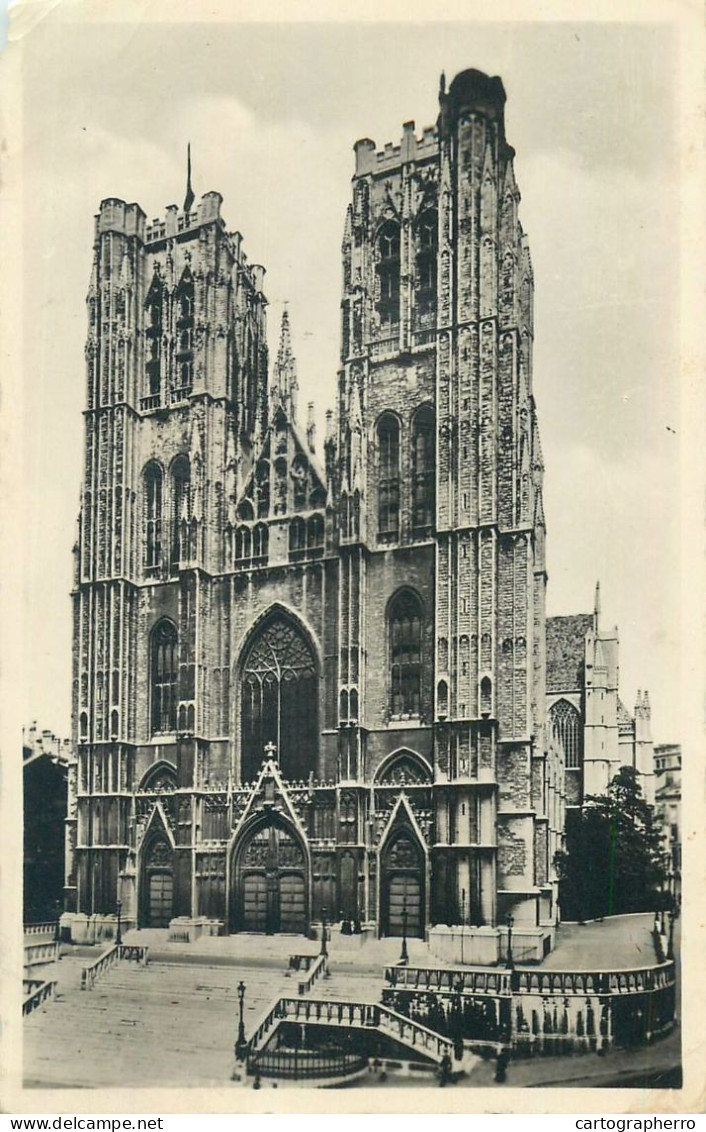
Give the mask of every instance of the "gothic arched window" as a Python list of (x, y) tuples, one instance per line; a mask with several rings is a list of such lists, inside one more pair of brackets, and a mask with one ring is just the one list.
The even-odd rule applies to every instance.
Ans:
[(422, 609), (420, 599), (410, 591), (404, 590), (396, 595), (389, 608), (390, 709), (393, 716), (419, 715), (421, 708), (421, 647)]
[(148, 572), (153, 573), (158, 569), (161, 563), (162, 547), (162, 496), (163, 480), (162, 471), (158, 464), (153, 462), (147, 465), (144, 474), (144, 506), (145, 528), (145, 567)]
[(241, 561), (250, 559), (252, 546), (251, 531), (248, 526), (242, 525), (237, 528), (236, 533), (236, 560)]
[(159, 276), (155, 274), (146, 302), (145, 333), (145, 350), (146, 372), (148, 391), (149, 397), (159, 397), (160, 391), (160, 365), (163, 323), (163, 291)]
[(270, 463), (266, 460), (261, 460), (258, 464), (256, 469), (257, 489), (257, 511), (258, 517), (268, 517), (270, 508)]
[(315, 514), (309, 517), (307, 525), (307, 544), (309, 549), (317, 549), (323, 547), (324, 541), (324, 522), (321, 514)]
[(435, 309), (436, 298), (438, 233), (438, 215), (435, 209), (426, 209), (419, 218), (416, 227), (416, 261), (417, 307), (421, 316)]
[(291, 780), (304, 780), (316, 769), (318, 748), (318, 683), (316, 662), (313, 650), (301, 630), (284, 616), (276, 615), (266, 622), (249, 646), (242, 669), (241, 700), (241, 725), (242, 781), (249, 781), (254, 778), (265, 756), (265, 747), (272, 742), (277, 749), (278, 759), (285, 777)]
[(420, 408), (415, 415), (413, 424), (413, 527), (415, 531), (431, 527), (434, 520), (435, 488), (435, 421), (433, 409), (428, 404)]
[(377, 270), (379, 285), (379, 299), (377, 305), (381, 326), (390, 332), (399, 321), (400, 295), (400, 225), (391, 219), (383, 224), (377, 238), (377, 249), (378, 255)]
[(377, 425), (379, 486), (378, 490), (378, 530), (381, 535), (397, 535), (399, 528), (399, 477), (400, 437), (399, 422), (392, 413), (384, 413)]
[(561, 699), (551, 707), (549, 714), (552, 723), (562, 744), (565, 756), (565, 768), (570, 769), (578, 769), (581, 765), (581, 726), (579, 712), (567, 700)]
[(171, 542), (171, 567), (173, 571), (177, 570), (182, 559), (186, 557), (188, 538), (186, 531), (188, 526), (190, 485), (190, 465), (187, 456), (179, 456), (174, 461), (171, 472), (172, 486), (172, 519)]
[(183, 275), (176, 293), (177, 313), (177, 348), (176, 357), (179, 376), (177, 386), (173, 394), (173, 399), (177, 400), (188, 396), (191, 392), (193, 381), (193, 341), (194, 319), (194, 282), (188, 267)]
[(306, 548), (306, 525), (304, 521), (301, 517), (295, 517), (290, 524), (289, 531), (289, 548), (290, 554), (294, 557), (301, 557), (302, 553)]
[(259, 560), (260, 563), (267, 560), (268, 554), (269, 533), (266, 524), (259, 523), (253, 528), (252, 535), (252, 556), (254, 560)]
[(161, 619), (152, 631), (150, 641), (151, 699), (151, 729), (153, 733), (173, 732), (176, 728), (177, 690), (177, 632), (173, 623), (167, 619)]

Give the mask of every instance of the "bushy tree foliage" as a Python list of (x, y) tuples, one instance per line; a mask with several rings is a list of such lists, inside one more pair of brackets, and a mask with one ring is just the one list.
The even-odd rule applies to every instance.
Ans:
[(644, 800), (636, 771), (624, 765), (612, 779), (606, 796), (587, 796), (582, 809), (570, 812), (566, 830), (565, 850), (557, 854), (556, 863), (559, 876), (559, 898), (564, 920), (582, 920), (622, 913), (650, 911), (661, 905), (665, 878), (659, 829), (655, 822), (652, 807)]

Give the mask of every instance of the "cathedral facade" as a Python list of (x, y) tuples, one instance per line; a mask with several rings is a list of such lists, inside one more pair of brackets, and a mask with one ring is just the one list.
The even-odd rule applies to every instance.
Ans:
[(451, 948), (458, 928), (466, 934), (466, 959), (497, 960), (508, 914), (518, 937), (540, 953), (551, 945), (557, 913), (553, 860), (564, 825), (564, 761), (546, 720), (543, 468), (532, 386), (533, 280), (528, 244), (518, 217), (519, 193), (505, 130), (502, 81), (468, 70), (440, 89), (438, 123), (418, 136), (407, 122), (399, 146), (357, 142), (351, 198), (344, 229), (340, 369), (320, 459), (311, 418), (301, 424), (288, 315), (284, 316), (276, 359), (267, 358), (264, 269), (247, 261), (240, 233), (227, 230), (215, 192), (149, 223), (139, 205), (104, 199), (96, 223), (88, 312), (85, 460), (74, 592), (74, 733), (66, 901), (76, 920), (113, 916), (119, 898), (124, 921), (141, 927), (205, 920), (226, 932), (311, 932), (325, 917), (380, 936), (417, 935)]

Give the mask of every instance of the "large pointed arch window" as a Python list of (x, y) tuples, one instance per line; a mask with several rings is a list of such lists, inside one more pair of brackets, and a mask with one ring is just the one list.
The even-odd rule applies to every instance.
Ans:
[(565, 757), (565, 768), (570, 769), (579, 769), (581, 765), (582, 750), (581, 737), (581, 726), (579, 713), (575, 707), (566, 700), (562, 699), (552, 706), (549, 713), (551, 721), (556, 731), (563, 748)]
[(400, 226), (395, 220), (388, 220), (382, 225), (377, 238), (377, 269), (379, 289), (379, 297), (377, 306), (382, 332), (393, 333), (399, 321), (400, 303)]
[(435, 488), (435, 424), (434, 411), (428, 404), (420, 408), (415, 415), (413, 422), (413, 527), (416, 534), (427, 530), (432, 526), (434, 518)]
[(144, 507), (145, 529), (145, 567), (148, 574), (152, 574), (157, 572), (161, 563), (162, 555), (162, 498), (163, 480), (162, 471), (157, 463), (149, 463), (146, 468), (144, 474)]
[(241, 691), (241, 729), (242, 779), (247, 782), (254, 778), (265, 756), (265, 747), (274, 744), (284, 776), (290, 780), (304, 780), (316, 769), (318, 750), (318, 682), (316, 661), (312, 647), (298, 626), (282, 615), (276, 615), (266, 622), (249, 645), (242, 668)]
[(380, 535), (390, 537), (397, 535), (399, 528), (399, 484), (400, 438), (399, 422), (392, 413), (385, 413), (380, 419), (377, 426), (379, 486), (378, 491), (378, 529)]
[(187, 456), (179, 456), (173, 463), (171, 472), (172, 486), (172, 518), (171, 541), (171, 567), (173, 572), (177, 571), (183, 558), (187, 558), (190, 484), (190, 464)]
[(421, 654), (422, 608), (419, 598), (412, 591), (404, 590), (395, 596), (389, 608), (390, 711), (393, 717), (418, 716), (421, 710)]
[(176, 728), (177, 702), (177, 629), (169, 619), (161, 619), (152, 631), (150, 641), (151, 703), (151, 729), (153, 733), (173, 732)]

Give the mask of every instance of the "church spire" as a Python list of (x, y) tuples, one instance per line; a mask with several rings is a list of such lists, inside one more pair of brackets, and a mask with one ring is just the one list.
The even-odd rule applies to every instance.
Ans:
[(195, 197), (192, 187), (191, 180), (191, 162), (190, 141), (187, 146), (187, 178), (186, 191), (183, 208), (184, 212), (189, 212), (194, 203)]
[(283, 408), (289, 419), (294, 422), (296, 415), (298, 384), (296, 370), (296, 363), (292, 350), (288, 309), (285, 304), (281, 323), (279, 347), (274, 369), (271, 396), (273, 410), (279, 406)]

